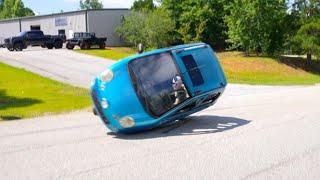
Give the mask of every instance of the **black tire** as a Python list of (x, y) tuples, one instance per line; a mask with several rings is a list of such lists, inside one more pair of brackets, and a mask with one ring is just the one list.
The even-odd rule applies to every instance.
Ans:
[(97, 110), (93, 107), (93, 114), (97, 116), (98, 114)]
[(23, 45), (22, 43), (18, 43), (14, 44), (14, 45), (13, 49), (16, 51), (22, 51), (24, 46)]
[(6, 48), (10, 51), (14, 51), (14, 48), (10, 47), (12, 48)]
[(56, 41), (54, 44), (55, 49), (61, 49), (63, 46), (63, 42), (61, 41)]
[(86, 42), (82, 42), (80, 45), (80, 49), (85, 50), (90, 48), (90, 44)]
[(74, 49), (74, 45), (72, 45), (68, 43), (67, 42), (66, 47), (68, 50), (73, 50)]
[(101, 43), (99, 46), (100, 49), (105, 49), (106, 46), (105, 43)]
[(53, 45), (52, 44), (48, 44), (45, 46), (49, 49), (53, 49)]

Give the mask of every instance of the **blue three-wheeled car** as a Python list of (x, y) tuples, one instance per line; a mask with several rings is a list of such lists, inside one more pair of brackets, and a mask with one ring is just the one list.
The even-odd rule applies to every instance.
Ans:
[(203, 43), (183, 45), (168, 48), (160, 49), (135, 55), (124, 59), (114, 64), (103, 72), (93, 81), (91, 89), (91, 94), (94, 104), (94, 110), (100, 117), (104, 123), (110, 130), (120, 133), (131, 133), (153, 128), (185, 117), (209, 107), (214, 104), (223, 92), (227, 84), (226, 78), (218, 60), (210, 46)]

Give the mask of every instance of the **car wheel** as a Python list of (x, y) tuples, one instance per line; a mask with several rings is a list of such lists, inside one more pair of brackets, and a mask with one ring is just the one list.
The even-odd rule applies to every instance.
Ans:
[(67, 42), (66, 47), (67, 49), (72, 50), (74, 49), (74, 46), (68, 43)]
[(101, 49), (105, 49), (105, 43), (103, 43), (99, 45), (100, 50)]
[(14, 51), (14, 48), (6, 48), (10, 51)]
[(18, 43), (14, 45), (14, 50), (17, 51), (22, 51), (23, 49), (23, 44), (22, 43)]
[(86, 42), (82, 42), (80, 45), (80, 49), (85, 50), (85, 49), (89, 49), (90, 47), (91, 46), (87, 43)]
[(48, 44), (45, 46), (49, 49), (53, 49), (53, 45), (52, 44)]
[(63, 46), (63, 42), (59, 41), (56, 41), (54, 44), (55, 49), (61, 49)]
[(98, 114), (97, 110), (93, 107), (93, 114), (97, 116)]

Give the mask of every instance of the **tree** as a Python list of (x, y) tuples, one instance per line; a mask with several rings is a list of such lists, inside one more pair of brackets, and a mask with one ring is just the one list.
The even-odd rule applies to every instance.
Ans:
[(23, 12), (24, 10), (24, 16), (33, 16), (36, 14), (31, 10), (33, 9), (31, 9), (27, 7), (25, 8), (24, 8)]
[(318, 0), (295, 0), (292, 5), (291, 11), (289, 15), (291, 17), (291, 21), (286, 21), (293, 26), (287, 28), (290, 33), (291, 31), (290, 36), (289, 35), (287, 41), (290, 42), (291, 47), (290, 47), (293, 51), (291, 52), (299, 54), (307, 53), (308, 60), (307, 63), (311, 63), (310, 62), (312, 58), (312, 53), (310, 53), (310, 49), (315, 49), (310, 47), (314, 45), (314, 43), (307, 45), (307, 42), (313, 41), (310, 38), (313, 36), (308, 36), (307, 33), (313, 25), (320, 17), (320, 1)]
[(144, 33), (144, 28), (145, 22), (147, 18), (147, 14), (145, 13), (132, 11), (130, 15), (126, 16), (125, 17), (121, 25), (116, 30), (116, 31), (119, 35), (122, 38), (128, 43), (136, 47), (139, 43), (144, 43), (144, 45), (146, 41), (146, 37)]
[(2, 11), (3, 5), (3, 0), (0, 0), (0, 13)]
[(320, 17), (320, 1), (318, 0), (295, 0), (292, 6), (292, 10), (293, 12), (297, 12), (300, 16), (301, 20), (303, 21), (307, 20), (311, 18), (311, 19), (315, 17)]
[(228, 26), (228, 33), (229, 39), (228, 41), (232, 43), (232, 48), (239, 48), (245, 50), (247, 53), (254, 52), (258, 54), (261, 53), (269, 55), (273, 55), (277, 52), (281, 51), (284, 43), (284, 38), (285, 30), (283, 27), (284, 22), (287, 8), (284, 0), (235, 0), (229, 5), (224, 8), (229, 12), (225, 19)]
[(103, 7), (103, 5), (101, 1), (99, 0), (80, 0), (80, 7), (82, 10), (95, 9), (102, 9)]
[(1, 7), (2, 5), (2, 9), (0, 12), (0, 19), (14, 18), (17, 17), (34, 16), (34, 12), (29, 8), (25, 7), (22, 1), (20, 0), (2, 0), (4, 1), (0, 1)]
[(170, 43), (171, 39), (170, 35), (173, 30), (174, 32), (174, 24), (170, 17), (168, 16), (168, 12), (162, 9), (157, 9), (150, 12), (139, 12), (133, 11), (130, 15), (126, 16), (121, 26), (118, 27), (116, 31), (119, 35), (121, 37), (128, 43), (134, 46), (136, 46), (140, 43), (144, 44), (146, 48), (159, 48), (168, 46), (171, 42)]
[(172, 18), (175, 23), (175, 27), (177, 30), (174, 39), (175, 41), (180, 42), (180, 41), (185, 43), (201, 41), (208, 43), (212, 45), (216, 48), (223, 48), (226, 37), (226, 27), (224, 21), (225, 12), (223, 9), (224, 4), (228, 4), (230, 2), (223, 0), (212, 0), (208, 1), (200, 0), (163, 0), (161, 6), (169, 12), (169, 16)]
[(174, 23), (168, 15), (166, 11), (162, 9), (159, 9), (149, 13), (148, 17), (145, 22), (145, 27), (146, 43), (147, 47), (154, 48), (162, 48), (167, 46), (171, 43), (171, 39), (170, 35), (174, 30)]
[(300, 44), (305, 54), (306, 53), (307, 55), (307, 62), (310, 63), (311, 63), (312, 57), (312, 55), (317, 55), (318, 59), (320, 56), (320, 19), (316, 19), (302, 26), (297, 33), (296, 37), (295, 35), (295, 40)]
[(134, 0), (133, 6), (131, 8), (132, 10), (137, 11), (151, 11), (155, 9), (156, 7), (153, 2), (153, 0), (136, 0), (135, 2)]

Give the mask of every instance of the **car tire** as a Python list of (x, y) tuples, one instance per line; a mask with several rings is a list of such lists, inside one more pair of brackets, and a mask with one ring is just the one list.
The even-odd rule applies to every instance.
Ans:
[(100, 49), (105, 49), (106, 46), (105, 43), (101, 43), (99, 46)]
[(80, 45), (80, 49), (85, 50), (90, 48), (90, 47), (89, 43), (85, 42), (82, 42)]
[(93, 114), (97, 116), (98, 116), (98, 114), (97, 110), (93, 107)]
[(53, 49), (53, 45), (52, 44), (48, 44), (45, 46), (49, 49)]
[(14, 51), (14, 48), (10, 47), (12, 48), (6, 48), (10, 51)]
[(73, 50), (74, 49), (74, 45), (72, 45), (68, 43), (67, 42), (66, 47), (68, 50)]
[(55, 49), (61, 49), (63, 46), (63, 42), (61, 41), (56, 41), (54, 44)]
[(23, 49), (23, 44), (21, 43), (17, 43), (13, 45), (15, 46), (12, 48), (16, 51), (22, 51)]

